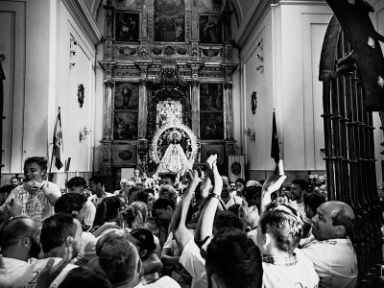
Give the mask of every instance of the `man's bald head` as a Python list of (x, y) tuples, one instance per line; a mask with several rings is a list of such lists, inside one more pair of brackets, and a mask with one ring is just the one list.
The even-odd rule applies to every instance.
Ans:
[[(41, 223), (30, 218), (26, 217), (18, 217), (5, 221), (0, 228), (0, 246), (3, 252), (4, 256), (18, 259), (28, 257), (37, 257), (40, 251), (39, 238)], [(7, 251), (11, 251), (11, 248), (16, 248), (14, 249), (19, 255), (7, 255)], [(23, 256), (20, 255), (24, 254)]]
[(320, 240), (325, 240), (337, 238), (352, 237), (354, 228), (354, 222), (355, 218), (353, 210), (350, 205), (344, 202), (338, 201), (327, 201), (320, 206), (317, 210), (317, 213), (314, 219), (314, 233), (316, 237)]
[(21, 217), (17, 218), (14, 218), (4, 222), (0, 229), (0, 248), (4, 249), (12, 245), (22, 238), (26, 236), (38, 236), (40, 230), (41, 224), (38, 222), (27, 217)]

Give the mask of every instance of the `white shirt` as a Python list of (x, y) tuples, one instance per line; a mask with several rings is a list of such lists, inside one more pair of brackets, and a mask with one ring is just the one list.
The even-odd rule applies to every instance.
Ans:
[(219, 205), (225, 207), (225, 210), (227, 210), (232, 206), (236, 204), (237, 204), (241, 205), (242, 203), (242, 198), (241, 198), (237, 196), (231, 196), (229, 201), (226, 204), (221, 198)]
[(98, 197), (97, 194), (92, 194), (94, 195), (90, 196), (90, 199), (95, 206), (98, 207), (98, 206), (102, 201), (103, 199), (107, 197), (110, 197), (115, 196), (111, 193), (107, 192), (104, 193), (106, 194), (102, 197)]
[(334, 288), (352, 288), (356, 287), (357, 283), (358, 268), (357, 265), (357, 259), (355, 251), (349, 238), (344, 239), (336, 239), (320, 241), (316, 240), (305, 245), (301, 250), (314, 264), (314, 266), (320, 278), (320, 283), (319, 287)]
[(85, 203), (85, 215), (84, 224), (90, 227), (88, 228), (90, 229), (93, 225), (93, 224), (95, 217), (96, 212), (96, 208), (91, 199), (92, 196), (90, 196)]
[(28, 262), (20, 260), (13, 258), (3, 257), (4, 268), (0, 269), (0, 287), (6, 283), (9, 284), (9, 283), (13, 283), (26, 268), (29, 264)]
[(305, 206), (304, 202), (300, 203), (299, 204), (296, 200), (294, 201), (290, 201), (289, 200), (288, 205), (297, 210), (299, 214), (303, 217), (306, 217), (305, 210)]
[(171, 278), (167, 276), (163, 276), (165, 277), (162, 277), (158, 280), (155, 282), (148, 284), (140, 284), (136, 286), (133, 287), (136, 288), (181, 288), (179, 284), (174, 280)]
[(208, 282), (205, 267), (205, 259), (201, 256), (199, 247), (196, 244), (191, 238), (185, 246), (179, 259), (179, 263), (185, 268), (192, 278), (192, 283), (191, 288), (208, 288)]
[[(8, 202), (15, 198), (22, 209), (21, 214), (28, 216), (33, 219), (38, 221), (43, 220), (49, 217), (54, 214), (54, 207), (49, 201), (43, 189), (39, 189), (33, 192), (25, 190), (23, 185), (21, 185), (12, 190), (6, 201)], [(50, 182), (46, 182), (47, 190), (51, 193), (61, 195), (60, 187), (54, 183)]]
[(273, 264), (264, 262), (262, 263), (263, 269), (263, 287), (268, 288), (295, 288), (299, 287), (314, 288), (318, 288), (319, 279), (312, 262), (298, 249), (295, 250), (297, 262), (295, 265), (286, 266), (286, 265)]
[(77, 257), (77, 261), (84, 258), (85, 259), (89, 261), (95, 257), (96, 257), (96, 249), (95, 251), (96, 243), (97, 241), (95, 236), (92, 233), (88, 232), (82, 232), (81, 239), (81, 249), (80, 247), (79, 253)]
[[(40, 259), (36, 260), (24, 267), (24, 268), (18, 275), (13, 287), (16, 288), (25, 288), (23, 287), (34, 288), (36, 285), (36, 281), (41, 271), (46, 267), (47, 263), (50, 258)], [(69, 271), (77, 267), (76, 265), (68, 264), (63, 270), (55, 279), (52, 283), (50, 287), (53, 288), (57, 288), (59, 284), (63, 281)], [(52, 258), (55, 260), (54, 265), (56, 265), (62, 258)]]

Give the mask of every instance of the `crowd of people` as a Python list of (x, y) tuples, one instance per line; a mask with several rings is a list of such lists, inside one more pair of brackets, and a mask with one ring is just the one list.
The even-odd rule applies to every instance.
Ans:
[(84, 178), (74, 177), (67, 182), (65, 194), (56, 184), (46, 180), (47, 160), (41, 157), (32, 157), (25, 160), (24, 170), (25, 178), (23, 183), (15, 183), (0, 200), (0, 287), (5, 288), (74, 288), (78, 287), (109, 288), (156, 288), (190, 287), (197, 288), (243, 288), (314, 287), (352, 288), (357, 286), (357, 258), (352, 244), (354, 221), (354, 212), (347, 203), (327, 200), (324, 195), (308, 190), (308, 180), (297, 179), (291, 183), (292, 190), (288, 193), (282, 189), (286, 180), (282, 160), (277, 163), (273, 174), (264, 181), (238, 179), (232, 184), (225, 175), (220, 175), (216, 164), (217, 156), (212, 155), (207, 158), (204, 171), (188, 171), (184, 177), (187, 185), (175, 185), (173, 175), (163, 175), (162, 184), (156, 189), (143, 187), (137, 179), (121, 180), (121, 188), (112, 193), (105, 192), (104, 178), (96, 176), (89, 179), (88, 186)]

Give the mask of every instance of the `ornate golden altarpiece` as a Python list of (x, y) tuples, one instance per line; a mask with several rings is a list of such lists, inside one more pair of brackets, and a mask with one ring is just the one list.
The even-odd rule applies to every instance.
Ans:
[(100, 173), (112, 181), (118, 168), (139, 166), (142, 171), (153, 173), (156, 169), (156, 162), (153, 158), (153, 140), (164, 116), (171, 113), (163, 112), (167, 107), (179, 115), (182, 124), (190, 128), (197, 140), (196, 162), (204, 161), (208, 154), (215, 151), (219, 154), (219, 164), (225, 172), (227, 155), (234, 154), (232, 92), (232, 74), (239, 65), (231, 41), (231, 29), (230, 25), (232, 12), (230, 0), (116, 0), (110, 1), (104, 6), (105, 11), (104, 58), (99, 63), (104, 71), (104, 98), (103, 135), (100, 152)]

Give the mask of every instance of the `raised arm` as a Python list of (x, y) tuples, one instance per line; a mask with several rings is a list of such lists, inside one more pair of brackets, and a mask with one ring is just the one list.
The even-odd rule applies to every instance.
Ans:
[(272, 193), (280, 189), (280, 188), (284, 182), (287, 177), (284, 173), (283, 160), (280, 159), (278, 163), (277, 163), (274, 171), (272, 175), (268, 177), (264, 184), (262, 188), (261, 214), (265, 211), (266, 206), (272, 201), (271, 196)]
[(209, 168), (212, 169), (214, 180), (214, 184), (213, 193), (209, 196), (207, 201), (201, 213), (200, 217), (195, 234), (195, 242), (200, 243), (213, 234), (213, 224), (215, 215), (222, 190), (223, 185), (223, 181), (218, 171), (216, 163), (217, 161), (217, 155), (211, 155), (207, 161)]
[(171, 228), (174, 232), (174, 236), (179, 247), (182, 251), (189, 240), (193, 238), (193, 234), (187, 229), (186, 224), (186, 220), (187, 214), (189, 209), (193, 194), (200, 181), (197, 171), (193, 171), (193, 175), (190, 175), (191, 181), (185, 193), (178, 204), (172, 218), (171, 223)]

